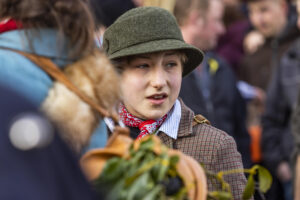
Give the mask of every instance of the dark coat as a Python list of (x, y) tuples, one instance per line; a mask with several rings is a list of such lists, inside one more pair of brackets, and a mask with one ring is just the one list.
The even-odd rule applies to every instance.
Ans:
[[(293, 113), (292, 122), (292, 133), (294, 138), (295, 146), (295, 155), (300, 155), (300, 96), (298, 96), (298, 100), (297, 103), (296, 107)], [(300, 94), (299, 90), (298, 92), (298, 95)]]
[[(204, 123), (193, 126), (192, 125), (194, 119), (194, 115), (193, 111), (186, 107), (181, 100), (181, 118), (177, 138), (176, 140), (168, 136), (162, 132), (158, 133), (158, 135), (163, 142), (169, 147), (179, 150), (195, 159), (204, 166), (205, 169), (215, 173), (220, 171), (224, 171), (243, 168), (243, 166), (240, 153), (237, 151), (236, 144), (233, 138), (226, 133), (210, 125)], [(224, 177), (229, 184), (235, 200), (242, 199), (242, 195), (246, 182), (245, 177), (243, 173), (238, 173)], [(220, 184), (214, 179), (210, 177), (207, 177), (209, 191), (218, 190), (220, 189)]]
[[(216, 56), (211, 54), (206, 54), (206, 60), (212, 59), (218, 62), (218, 70), (210, 76), (209, 86), (205, 86), (210, 88), (208, 97), (204, 98), (204, 92), (203, 83), (199, 74), (195, 71), (183, 79), (180, 94), (180, 96), (187, 106), (193, 110), (197, 114), (201, 114), (207, 118), (212, 124), (214, 126), (226, 132), (234, 138), (237, 144), (239, 152), (242, 154), (243, 162), (245, 167), (250, 167), (251, 163), (250, 154), (250, 138), (246, 128), (246, 105), (239, 92), (236, 85), (236, 80), (232, 71), (228, 65)], [(202, 67), (208, 67), (208, 64)]]
[(291, 134), (290, 120), (292, 112), (296, 105), (300, 83), (300, 40), (299, 38), (283, 56), (278, 67), (274, 73), (274, 75), (267, 92), (266, 109), (262, 119), (263, 130), (262, 141), (263, 158), (266, 165), (269, 168), (274, 172), (277, 168), (279, 163), (283, 161), (289, 161), (294, 145), (294, 140)]
[(85, 199), (89, 200), (96, 199), (89, 185), (85, 179), (78, 165), (78, 161), (61, 139), (55, 134), (51, 143), (43, 148), (35, 148), (24, 151), (19, 149), (12, 145), (12, 141), (9, 137), (10, 128), (15, 118), (21, 115), (25, 118), (24, 113), (30, 113), (30, 116), (34, 116), (40, 119), (45, 119), (29, 101), (22, 96), (6, 88), (0, 87), (0, 164), (0, 199), (6, 200), (10, 199), (51, 200), (67, 200), (65, 199), (80, 200)]

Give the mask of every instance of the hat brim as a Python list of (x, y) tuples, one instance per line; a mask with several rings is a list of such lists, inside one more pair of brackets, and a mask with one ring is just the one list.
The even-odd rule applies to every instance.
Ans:
[(203, 52), (199, 50), (199, 49), (180, 40), (172, 39), (165, 39), (163, 40), (158, 40), (146, 42), (131, 46), (120, 50), (113, 53), (109, 55), (109, 59), (115, 59), (123, 57), (141, 54), (159, 52), (159, 51), (176, 50), (181, 50), (185, 53), (187, 57), (187, 61), (184, 66), (182, 75), (185, 76), (195, 69), (198, 65), (199, 66), (202, 61), (204, 56)]

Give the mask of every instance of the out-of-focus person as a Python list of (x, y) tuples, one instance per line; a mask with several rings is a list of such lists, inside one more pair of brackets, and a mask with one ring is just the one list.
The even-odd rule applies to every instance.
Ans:
[(252, 53), (245, 56), (241, 62), (239, 69), (240, 78), (248, 83), (261, 89), (266, 90), (268, 86), (274, 68), (281, 56), (295, 39), (299, 36), (299, 32), (296, 26), (295, 13), (293, 9), (288, 9), (290, 8), (286, 0), (247, 0), (247, 4), (249, 13), (249, 18), (255, 32), (250, 33), (254, 38), (248, 43), (253, 44), (255, 40), (262, 45), (258, 47), (251, 47), (251, 49), (258, 49)]
[(245, 90), (245, 93), (250, 93), (244, 97), (252, 102), (248, 105), (249, 115), (248, 123), (249, 127), (256, 126), (260, 126), (260, 117), (264, 108), (265, 96), (265, 92), (268, 86), (274, 69), (282, 55), (292, 43), (300, 34), (296, 26), (296, 15), (294, 7), (289, 4), (287, 0), (246, 0), (246, 4), (248, 8), (249, 20), (253, 27), (245, 37), (243, 44), (245, 54), (237, 68), (239, 78), (253, 87), (247, 87), (251, 90)]
[(47, 200), (63, 200), (67, 199), (78, 200), (84, 199), (89, 200), (94, 200), (98, 199), (80, 170), (78, 163), (78, 159), (61, 139), (58, 134), (58, 131), (48, 119), (37, 110), (39, 110), (31, 101), (7, 87), (0, 85), (0, 158), (1, 162), (0, 167), (0, 199), (23, 199), (38, 200), (42, 199)]
[[(293, 41), (281, 57), (277, 53), (278, 61), (273, 67), (273, 74), (267, 91), (267, 95), (265, 105), (265, 110), (262, 119), (262, 125), (263, 129), (261, 147), (262, 145), (263, 164), (270, 170), (274, 177), (273, 189), (271, 189), (269, 199), (282, 199), (289, 200), (293, 199), (292, 190), (292, 179), (291, 158), (294, 145), (294, 139), (291, 133), (291, 116), (296, 104), (300, 84), (299, 71), (299, 39)], [(277, 14), (272, 21), (273, 24), (279, 23), (280, 25), (281, 22)], [(270, 3), (282, 3), (281, 1), (267, 2)], [(293, 24), (296, 26), (296, 19)], [(267, 33), (267, 27), (266, 30), (262, 33)]]
[[(252, 154), (255, 162), (263, 164), (268, 156), (262, 148), (266, 148), (261, 144), (262, 136), (262, 115), (265, 111), (266, 99), (266, 91), (270, 83), (271, 78), (282, 56), (287, 50), (292, 43), (296, 40), (299, 35), (299, 31), (296, 26), (296, 16), (295, 9), (285, 0), (247, 0), (249, 19), (253, 27), (252, 31), (249, 32), (244, 41), (245, 45), (245, 55), (242, 59), (238, 69), (239, 78), (249, 84), (244, 90), (245, 93), (249, 93), (249, 95), (245, 95), (248, 101), (247, 106), (247, 127), (254, 141), (259, 141), (254, 143), (253, 147), (255, 154)], [(278, 196), (277, 193), (281, 187), (276, 176), (274, 176), (273, 187), (268, 193), (270, 199), (279, 199), (284, 198), (280, 196), (284, 192), (279, 192)], [(270, 165), (271, 167), (275, 167), (274, 165)]]
[[(42, 107), (46, 114), (54, 121), (59, 123), (59, 127), (64, 129), (62, 137), (78, 152), (82, 151), (84, 147), (88, 145), (90, 136), (97, 131), (100, 136), (101, 146), (104, 146), (106, 142), (106, 129), (102, 129), (96, 128), (101, 120), (88, 105), (83, 102), (63, 85), (58, 83), (48, 74), (37, 65), (16, 51), (23, 52), (49, 59), (62, 71), (68, 70), (65, 74), (73, 81), (77, 82), (76, 86), (96, 100), (100, 100), (103, 94), (108, 94), (105, 96), (116, 96), (118, 86), (115, 80), (101, 89), (100, 80), (111, 77), (117, 77), (117, 75), (113, 76), (114, 69), (109, 70), (110, 65), (108, 59), (104, 56), (98, 57), (94, 55), (102, 54), (95, 51), (94, 30), (94, 22), (88, 7), (87, 2), (79, 0), (46, 0), (42, 1), (36, 0), (26, 0), (20, 1), (2, 0), (0, 3), (0, 18), (2, 22), (0, 25), (0, 84), (4, 85), (16, 91), (22, 95), (37, 106)], [(106, 76), (101, 75), (105, 70)]]
[(250, 167), (252, 163), (250, 159), (250, 139), (245, 125), (246, 110), (245, 103), (240, 94), (237, 88), (235, 76), (231, 69), (225, 61), (211, 51), (216, 47), (219, 36), (225, 31), (222, 19), (224, 9), (222, 1), (218, 0), (207, 0), (193, 1), (177, 0), (174, 12), (175, 17), (176, 17), (182, 31), (183, 36), (186, 42), (196, 46), (206, 52), (204, 62), (200, 65), (190, 74), (183, 79), (180, 96), (187, 105), (196, 113), (204, 115), (215, 126), (220, 129), (225, 131), (235, 139), (239, 151), (242, 155), (243, 163), (245, 167)]

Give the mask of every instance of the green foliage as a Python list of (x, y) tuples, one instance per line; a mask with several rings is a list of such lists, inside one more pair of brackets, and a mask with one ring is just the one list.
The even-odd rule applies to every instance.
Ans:
[[(248, 177), (247, 183), (242, 197), (243, 200), (247, 200), (251, 198), (254, 194), (255, 190), (256, 190), (260, 193), (265, 193), (270, 189), (272, 182), (272, 177), (268, 170), (263, 167), (259, 165), (255, 165), (250, 169), (236, 169), (228, 171), (222, 171), (216, 174), (206, 171), (206, 174), (215, 178), (221, 183), (222, 187), (222, 191), (217, 191), (209, 192), (208, 197), (208, 199), (219, 200), (229, 200), (233, 199), (228, 183), (224, 180), (224, 176), (236, 173), (245, 173), (249, 174)], [(258, 177), (258, 182), (256, 181), (254, 177)], [(258, 187), (255, 186), (258, 185)]]
[[(150, 200), (158, 199), (165, 200), (179, 200), (188, 199), (187, 194), (187, 188), (183, 187), (179, 188), (177, 192), (170, 195), (166, 195), (166, 185), (172, 178), (177, 177), (181, 178), (176, 169), (176, 165), (179, 160), (179, 156), (168, 156), (166, 148), (162, 148), (162, 152), (159, 156), (153, 152), (154, 142), (151, 138), (142, 142), (138, 149), (134, 149), (132, 145), (129, 150), (130, 154), (128, 158), (115, 157), (108, 160), (101, 174), (95, 182), (95, 188), (105, 195), (105, 200), (141, 200), (139, 199)], [(224, 179), (225, 176), (237, 173), (244, 173), (248, 174), (248, 180), (243, 195), (243, 200), (249, 200), (254, 194), (255, 190), (261, 193), (265, 193), (271, 186), (272, 178), (268, 170), (259, 165), (255, 165), (250, 169), (237, 169), (226, 171), (221, 171), (216, 174), (208, 171), (206, 171), (206, 175), (213, 177), (221, 184), (223, 190), (209, 192), (207, 198), (213, 200), (229, 200), (233, 199), (229, 184)]]
[(271, 187), (272, 181), (272, 177), (268, 170), (260, 166), (258, 166), (259, 185), (259, 189), (264, 193), (266, 193), (269, 189)]
[(243, 194), (243, 199), (250, 199), (253, 195), (255, 191), (255, 183), (253, 175), (251, 175), (253, 174), (249, 175), (248, 180), (246, 185), (245, 190)]
[(185, 199), (187, 195), (185, 188), (182, 188), (174, 194), (167, 196), (166, 193), (165, 183), (172, 177), (179, 176), (176, 170), (176, 165), (179, 160), (178, 156), (168, 156), (167, 152), (163, 152), (159, 155), (157, 155), (153, 152), (154, 142), (150, 139), (141, 143), (140, 147), (136, 151), (131, 145), (130, 151), (130, 155), (128, 159), (117, 157), (112, 158), (108, 160), (100, 176), (94, 183), (96, 189), (105, 194), (105, 199), (122, 200), (138, 200), (142, 199), (149, 200), (163, 199), (168, 200), (178, 200)]
[(208, 197), (208, 199), (224, 200), (233, 199), (232, 194), (230, 192), (222, 191), (214, 191), (210, 193)]

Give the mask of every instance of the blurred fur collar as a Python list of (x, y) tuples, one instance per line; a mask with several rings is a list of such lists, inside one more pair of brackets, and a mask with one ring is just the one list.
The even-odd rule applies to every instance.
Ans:
[[(84, 147), (88, 145), (92, 134), (100, 121), (100, 117), (89, 105), (84, 102), (71, 91), (65, 87), (62, 83), (55, 81), (42, 105), (42, 109), (51, 120), (55, 122), (62, 132), (62, 137), (76, 152), (80, 152)], [(64, 69), (64, 73), (75, 86), (79, 88), (82, 92), (111, 113), (116, 113), (120, 95), (119, 86), (119, 77), (107, 57), (101, 52), (97, 50), (90, 55), (83, 58), (76, 62), (69, 65)]]

